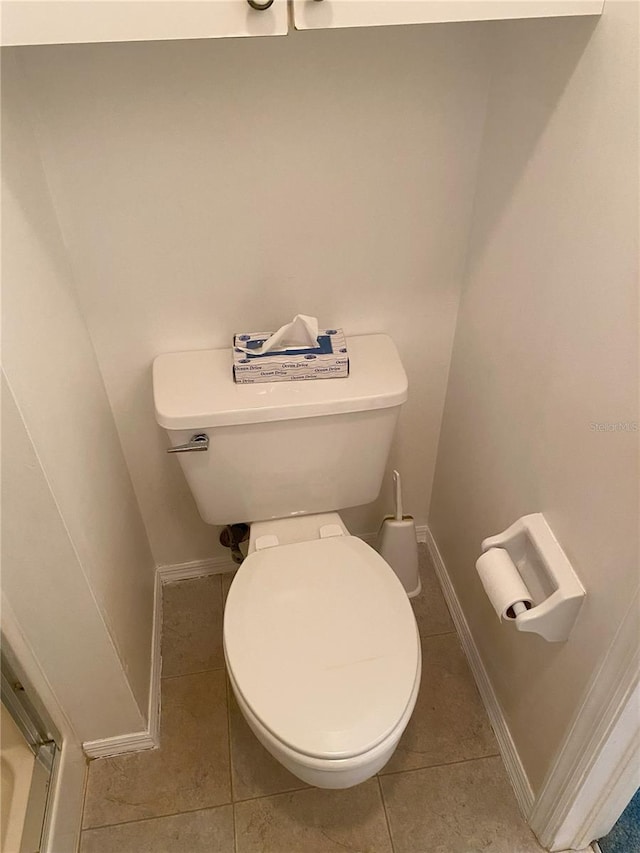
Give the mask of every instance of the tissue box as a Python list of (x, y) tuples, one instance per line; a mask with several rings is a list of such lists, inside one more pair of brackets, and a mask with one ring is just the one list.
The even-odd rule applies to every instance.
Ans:
[(253, 355), (237, 348), (238, 345), (247, 349), (259, 348), (272, 333), (239, 334), (234, 337), (233, 362), (233, 375), (236, 383), (245, 384), (300, 380), (336, 378), (346, 378), (349, 373), (349, 362), (345, 336), (341, 329), (319, 330), (317, 347), (296, 349), (285, 352), (268, 352), (263, 355)]

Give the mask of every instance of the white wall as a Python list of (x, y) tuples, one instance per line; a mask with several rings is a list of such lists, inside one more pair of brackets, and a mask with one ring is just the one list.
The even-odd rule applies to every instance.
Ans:
[(30, 122), (19, 72), (9, 51), (3, 56), (2, 115), (3, 364), (15, 404), (8, 436), (3, 439), (5, 500), (3, 504), (4, 542), (3, 587), (27, 637), (53, 668), (46, 670), (53, 683), (57, 679), (69, 703), (75, 703), (69, 681), (75, 681), (78, 717), (68, 711), (82, 741), (145, 729), (149, 688), (153, 589), (153, 561), (92, 345), (73, 292), (70, 272)]
[[(287, 38), (31, 48), (18, 51), (38, 113), (46, 167), (72, 263), (82, 309), (90, 331), (157, 563), (172, 563), (204, 558), (220, 551), (216, 531), (201, 522), (175, 458), (165, 456), (166, 440), (154, 422), (150, 376), (151, 359), (161, 352), (228, 346), (233, 332), (274, 328), (299, 311), (318, 315), (322, 324), (343, 326), (348, 334), (387, 331), (397, 340), (410, 377), (410, 400), (403, 412), (393, 461), (403, 471), (407, 509), (423, 522), (426, 518), (471, 208), (488, 81), (483, 24), (291, 34)], [(344, 514), (355, 533), (375, 530), (388, 504)]]
[[(602, 21), (542, 21), (501, 25), (495, 39), (496, 65), (489, 103), (465, 289), (460, 306), (429, 521), (534, 790), (538, 791), (590, 680), (614, 636), (638, 582), (638, 432), (595, 432), (591, 423), (638, 422), (638, 4), (607, 0)], [(473, 570), (482, 538), (502, 530), (521, 515), (542, 510), (586, 588), (588, 597), (568, 642), (550, 645), (536, 635), (516, 634), (498, 623)]]
[(13, 396), (3, 382), (2, 419), (3, 458), (2, 496), (3, 500), (2, 561), (2, 588), (26, 637), (60, 704), (64, 709), (80, 742), (145, 729), (143, 715), (137, 706), (83, 570), (63, 519)]

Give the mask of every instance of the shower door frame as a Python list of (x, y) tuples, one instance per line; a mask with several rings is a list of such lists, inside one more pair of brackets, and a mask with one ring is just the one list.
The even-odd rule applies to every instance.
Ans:
[[(20, 771), (10, 757), (11, 749), (5, 758), (15, 780), (18, 784), (18, 797), (14, 800), (15, 789), (11, 796), (11, 804), (8, 810), (6, 832), (14, 834), (15, 843), (19, 822), (22, 840), (20, 846), (32, 849), (37, 837), (37, 849), (41, 850), (51, 799), (61, 740), (60, 734), (46, 713), (46, 709), (39, 707), (31, 700), (32, 692), (24, 687), (24, 678), (20, 674), (13, 656), (3, 643), (1, 659), (1, 697), (3, 710), (14, 724), (15, 732), (20, 736), (20, 745), (31, 758), (28, 771), (23, 763)], [(29, 781), (21, 781), (28, 773)], [(6, 839), (3, 831), (3, 844)]]
[(84, 796), (87, 775), (88, 761), (82, 750), (81, 744), (66, 714), (52, 691), (45, 673), (34, 653), (6, 596), (0, 591), (0, 609), (2, 616), (1, 636), (3, 648), (10, 650), (9, 661), (42, 706), (60, 736), (60, 748), (55, 760), (44, 830), (41, 843), (41, 853), (76, 853), (79, 844)]
[(528, 817), (529, 822), (543, 846), (552, 851), (581, 850), (608, 833), (640, 785), (640, 646), (639, 639), (640, 587), (633, 596), (615, 637), (604, 658), (602, 664), (593, 677), (562, 746)]

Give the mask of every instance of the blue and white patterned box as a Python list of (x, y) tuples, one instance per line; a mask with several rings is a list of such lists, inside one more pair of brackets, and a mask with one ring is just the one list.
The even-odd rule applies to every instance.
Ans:
[(286, 381), (337, 378), (346, 378), (349, 374), (349, 361), (345, 337), (342, 329), (319, 330), (317, 347), (296, 349), (285, 352), (270, 351), (262, 355), (248, 353), (244, 350), (258, 349), (272, 333), (261, 333), (239, 334), (234, 336), (233, 359), (233, 374), (236, 383), (247, 384)]

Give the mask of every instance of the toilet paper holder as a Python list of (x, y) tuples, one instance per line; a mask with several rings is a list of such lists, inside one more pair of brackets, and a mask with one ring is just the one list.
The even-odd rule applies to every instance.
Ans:
[(585, 590), (542, 513), (534, 513), (522, 517), (503, 532), (485, 539), (481, 545), (483, 555), (495, 547), (506, 550), (530, 593), (533, 605), (530, 609), (518, 613), (514, 621), (518, 631), (537, 633), (550, 642), (562, 642), (568, 638), (586, 595)]

